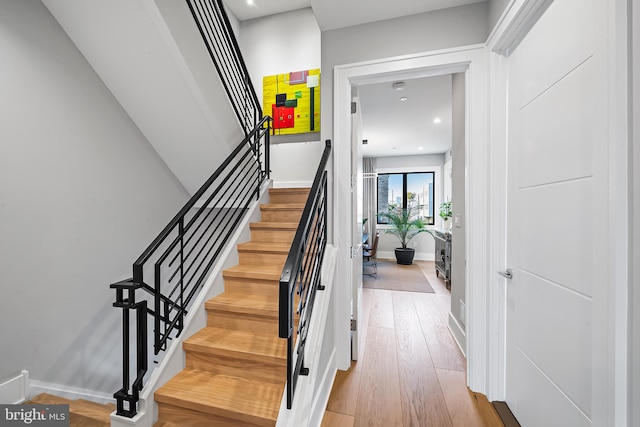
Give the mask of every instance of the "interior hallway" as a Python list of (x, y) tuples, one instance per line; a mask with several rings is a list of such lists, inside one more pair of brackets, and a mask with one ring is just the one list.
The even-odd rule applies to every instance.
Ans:
[(450, 303), (450, 294), (441, 278), (436, 278), (434, 262), (419, 261), (418, 264), (436, 293), (406, 292), (363, 288), (363, 311), (360, 356), (348, 372), (338, 371), (328, 404), (322, 427), (380, 426), (391, 427), (427, 426), (433, 427), (448, 426), (472, 427), (479, 426), (504, 426), (493, 407), (484, 396), (471, 393), (465, 383), (465, 358), (459, 350), (447, 326)]

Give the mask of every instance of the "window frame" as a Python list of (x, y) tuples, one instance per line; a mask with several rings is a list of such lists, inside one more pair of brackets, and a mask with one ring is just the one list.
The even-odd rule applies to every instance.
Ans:
[[(432, 174), (432, 196), (430, 202), (432, 203), (433, 211), (433, 215), (431, 221), (425, 224), (429, 226), (434, 226), (436, 219), (436, 211), (435, 207), (437, 198), (436, 195), (436, 176), (437, 174), (435, 170), (420, 170), (386, 171), (377, 173), (376, 182), (376, 213), (380, 213), (379, 196), (379, 179), (381, 175), (402, 175), (402, 187), (403, 191), (402, 198), (402, 208), (405, 209), (408, 201), (407, 194), (408, 193), (407, 189), (408, 175), (423, 174)], [(377, 220), (376, 221), (377, 225), (381, 227), (389, 226), (389, 223), (384, 222), (380, 222), (380, 218), (376, 215)]]

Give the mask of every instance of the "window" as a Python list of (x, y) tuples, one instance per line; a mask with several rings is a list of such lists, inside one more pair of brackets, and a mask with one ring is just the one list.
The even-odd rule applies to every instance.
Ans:
[[(418, 172), (416, 173), (396, 173), (378, 174), (378, 212), (386, 212), (390, 207), (407, 208), (414, 208), (414, 215), (424, 220), (427, 225), (434, 225), (434, 172)], [(378, 218), (378, 224), (386, 224), (388, 219), (382, 218)]]

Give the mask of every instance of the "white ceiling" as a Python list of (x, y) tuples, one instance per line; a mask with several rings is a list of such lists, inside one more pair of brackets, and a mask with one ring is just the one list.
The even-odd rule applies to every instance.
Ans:
[(276, 14), (308, 7), (312, 7), (321, 30), (327, 30), (345, 27), (442, 9), (487, 1), (485, 0), (394, 0), (391, 5), (388, 0), (252, 0), (253, 4), (249, 4), (247, 0), (223, 0), (240, 21)]
[[(357, 87), (362, 112), (363, 138), (369, 142), (362, 146), (364, 157), (403, 156), (443, 153), (451, 147), (451, 122), (452, 108), (451, 101), (452, 75), (439, 76), (404, 80), (405, 85), (402, 90), (394, 90), (391, 82), (364, 85)], [(434, 119), (439, 119), (440, 123), (434, 123)], [(406, 101), (401, 101), (401, 97), (406, 97)]]
[(249, 4), (246, 0), (223, 0), (225, 4), (229, 7), (236, 17), (241, 21), (267, 16), (290, 11), (311, 7), (310, 0), (253, 0), (253, 4)]

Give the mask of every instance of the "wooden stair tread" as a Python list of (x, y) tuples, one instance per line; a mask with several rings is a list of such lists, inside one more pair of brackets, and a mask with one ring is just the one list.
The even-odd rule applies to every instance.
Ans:
[(70, 414), (97, 421), (103, 423), (110, 424), (110, 415), (117, 407), (113, 404), (102, 404), (84, 399), (73, 400), (45, 393), (44, 393), (32, 398), (28, 403), (41, 404), (65, 404), (69, 405), (69, 410)]
[(104, 411), (108, 410), (112, 412), (116, 410), (116, 405), (114, 404), (102, 404), (84, 399), (81, 398), (76, 400), (76, 402), (88, 408), (92, 408), (96, 410), (104, 410)]
[(281, 210), (298, 210), (302, 211), (306, 204), (298, 203), (279, 203), (277, 204), (261, 204), (260, 206), (261, 210), (270, 210), (274, 211)]
[(217, 310), (253, 316), (259, 316), (278, 317), (278, 299), (258, 294), (239, 294), (229, 292), (225, 292), (205, 302), (205, 308), (208, 310)]
[(297, 230), (299, 224), (295, 222), (280, 222), (263, 221), (257, 222), (250, 223), (250, 229), (263, 229), (274, 230), (272, 229), (281, 230)]
[(288, 254), (291, 248), (291, 243), (281, 243), (263, 242), (249, 241), (237, 245), (238, 252), (256, 252), (267, 253)]
[(279, 280), (282, 272), (282, 267), (277, 265), (246, 265), (238, 264), (223, 271), (223, 277), (228, 278), (250, 279), (267, 280)]
[(43, 393), (33, 397), (28, 401), (24, 403), (41, 404), (68, 404), (70, 405), (73, 401), (69, 399), (58, 396), (52, 395), (47, 393)]
[(260, 362), (275, 364), (286, 366), (286, 340), (282, 339), (275, 335), (258, 334), (252, 333), (212, 327), (206, 327), (184, 341), (183, 348), (187, 351), (196, 351), (230, 357), (232, 355), (246, 359), (250, 359)]
[(191, 369), (185, 369), (179, 373), (155, 392), (155, 400), (160, 403), (164, 403), (210, 414), (237, 419), (247, 422), (253, 422), (260, 425), (269, 425), (264, 421), (269, 421), (271, 425), (277, 420), (284, 384), (279, 385), (214, 374), (208, 372)]

